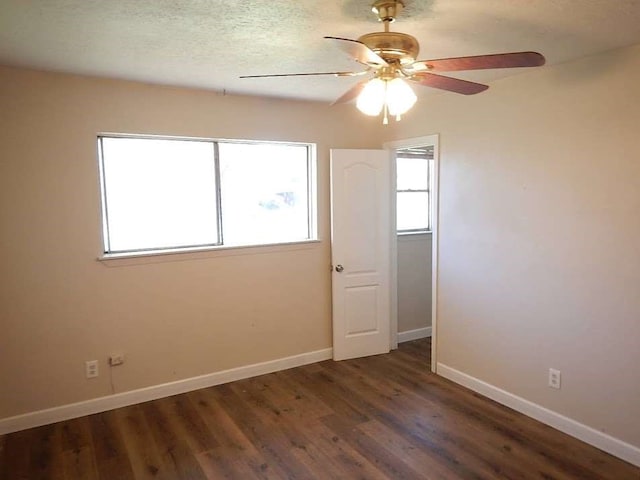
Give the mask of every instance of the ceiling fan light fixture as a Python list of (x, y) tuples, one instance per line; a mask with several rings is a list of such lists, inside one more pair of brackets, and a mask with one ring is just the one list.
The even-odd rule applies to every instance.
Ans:
[(385, 103), (386, 97), (386, 82), (378, 78), (372, 78), (365, 86), (357, 99), (356, 106), (363, 114), (371, 116), (376, 116), (380, 114)]
[(388, 124), (387, 114), (392, 116), (399, 120), (401, 115), (405, 113), (415, 104), (417, 97), (409, 85), (401, 78), (397, 77), (390, 79), (383, 79), (376, 77), (369, 81), (364, 87), (358, 97), (356, 103), (357, 108), (366, 115), (373, 116), (378, 116), (384, 109), (384, 123)]
[(417, 98), (410, 85), (415, 84), (464, 95), (474, 95), (487, 90), (490, 86), (440, 74), (448, 72), (542, 66), (545, 62), (544, 56), (538, 52), (528, 51), (423, 60), (416, 60), (421, 46), (416, 38), (406, 33), (391, 31), (389, 25), (403, 9), (406, 0), (373, 0), (372, 10), (384, 24), (384, 31), (371, 32), (360, 36), (357, 40), (341, 37), (327, 36), (323, 37), (330, 41), (366, 69), (357, 71), (299, 73), (264, 75), (248, 75), (240, 78), (257, 78), (332, 75), (342, 77), (350, 77), (373, 73), (373, 79), (362, 81), (354, 85), (331, 105), (346, 103), (356, 98), (357, 108), (363, 113), (370, 116), (377, 116), (383, 113), (383, 124), (388, 124), (388, 116), (396, 117), (397, 122), (416, 102)]
[(389, 114), (393, 116), (398, 117), (405, 113), (414, 106), (417, 98), (411, 87), (402, 79), (397, 77), (387, 83), (386, 96), (386, 103), (388, 107)]

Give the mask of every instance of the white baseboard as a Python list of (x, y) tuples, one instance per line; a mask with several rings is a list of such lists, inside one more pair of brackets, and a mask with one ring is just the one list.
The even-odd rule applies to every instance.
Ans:
[(437, 363), (437, 374), (472, 390), (528, 416), (628, 462), (640, 467), (640, 448), (625, 442), (525, 399), (441, 363)]
[(406, 331), (402, 332), (398, 332), (397, 337), (398, 343), (402, 343), (405, 342), (419, 339), (432, 336), (432, 326)]
[(328, 348), (265, 362), (235, 368), (177, 381), (75, 403), (6, 418), (0, 420), (0, 435), (92, 414), (114, 409), (221, 384), (322, 361), (331, 359), (333, 354), (332, 348)]

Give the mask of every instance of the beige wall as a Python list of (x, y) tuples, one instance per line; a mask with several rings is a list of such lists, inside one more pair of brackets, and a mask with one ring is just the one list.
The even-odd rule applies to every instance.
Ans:
[[(404, 118), (392, 139), (440, 133), (440, 203), (438, 341), (440, 362), (640, 447), (640, 132), (640, 45), (561, 65), (543, 68), (493, 83), (489, 91), (473, 98), (446, 94), (429, 96)], [(549, 366), (562, 370), (562, 390), (547, 388)]]
[(398, 235), (397, 251), (398, 279), (398, 332), (403, 332), (431, 326), (431, 275), (432, 271), (431, 262), (431, 234), (413, 234), (411, 235)]
[[(0, 418), (111, 394), (106, 358), (113, 351), (124, 351), (127, 363), (113, 370), (115, 390), (119, 392), (325, 348), (331, 347), (328, 148), (372, 148), (380, 145), (375, 132), (380, 128), (377, 119), (362, 118), (351, 106), (332, 108), (325, 104), (217, 95), (213, 92), (182, 89), (5, 68), (0, 69), (0, 213), (2, 265), (0, 272)], [(318, 144), (320, 243), (296, 247), (260, 248), (107, 263), (96, 261), (101, 250), (100, 211), (96, 152), (96, 133), (115, 132), (313, 142)], [(100, 359), (101, 377), (89, 381), (84, 378), (84, 360)]]

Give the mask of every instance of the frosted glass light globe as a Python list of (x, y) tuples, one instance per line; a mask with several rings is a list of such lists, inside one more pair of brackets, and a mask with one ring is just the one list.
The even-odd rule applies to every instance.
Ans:
[(373, 116), (379, 115), (384, 105), (385, 99), (385, 82), (378, 78), (374, 78), (367, 83), (357, 99), (356, 105), (359, 110), (366, 115)]
[(417, 97), (409, 85), (402, 78), (395, 78), (387, 84), (386, 98), (389, 114), (393, 116), (398, 116), (405, 113), (415, 104)]

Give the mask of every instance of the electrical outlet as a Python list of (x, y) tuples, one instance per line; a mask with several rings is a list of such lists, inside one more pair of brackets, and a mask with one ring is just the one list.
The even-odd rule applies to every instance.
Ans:
[(93, 360), (91, 361), (86, 361), (85, 364), (85, 368), (86, 378), (93, 378), (98, 377), (99, 373), (98, 360)]
[(114, 353), (109, 356), (109, 365), (112, 366), (117, 366), (123, 364), (125, 359), (124, 353)]
[(561, 372), (558, 370), (551, 368), (549, 369), (548, 378), (548, 386), (551, 388), (560, 389), (561, 387)]

